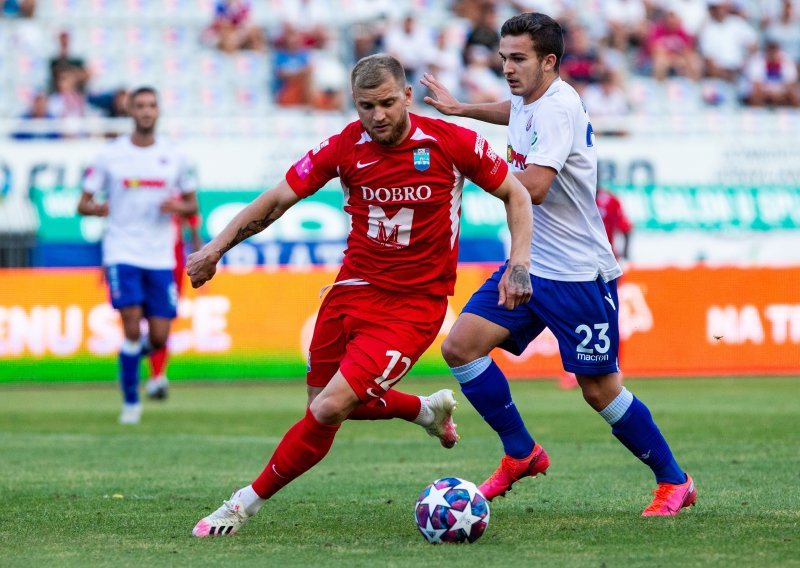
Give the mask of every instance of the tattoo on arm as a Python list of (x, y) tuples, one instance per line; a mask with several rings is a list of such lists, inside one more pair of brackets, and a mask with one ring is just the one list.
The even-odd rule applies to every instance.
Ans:
[(524, 291), (531, 291), (532, 287), (529, 272), (522, 266), (517, 265), (512, 267), (512, 271), (510, 276), (510, 280), (512, 284)]
[(262, 231), (272, 224), (277, 219), (271, 218), (273, 211), (270, 211), (266, 216), (258, 220), (252, 221), (245, 226), (239, 229), (235, 237), (228, 243), (218, 251), (222, 255), (239, 243), (252, 236)]

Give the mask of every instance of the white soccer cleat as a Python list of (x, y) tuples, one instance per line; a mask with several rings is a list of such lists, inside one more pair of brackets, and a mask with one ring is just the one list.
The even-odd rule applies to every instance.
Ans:
[(145, 384), (145, 390), (148, 398), (155, 400), (165, 400), (168, 396), (168, 381), (165, 375), (160, 375), (150, 379)]
[(424, 426), (427, 433), (431, 436), (438, 438), (443, 447), (448, 448), (454, 447), (460, 438), (456, 430), (456, 425), (453, 421), (452, 415), (457, 406), (453, 391), (449, 389), (444, 389), (425, 397), (421, 397), (422, 403), (428, 407), (433, 413), (433, 420), (430, 425)]
[(122, 411), (119, 417), (119, 423), (125, 425), (132, 425), (139, 424), (141, 419), (142, 409), (141, 403), (135, 403), (131, 404), (127, 403), (123, 403)]
[(239, 491), (232, 494), (230, 499), (223, 502), (223, 505), (211, 514), (199, 521), (194, 528), (192, 532), (193, 536), (201, 538), (210, 536), (233, 535), (247, 522), (251, 515), (248, 515), (239, 497)]

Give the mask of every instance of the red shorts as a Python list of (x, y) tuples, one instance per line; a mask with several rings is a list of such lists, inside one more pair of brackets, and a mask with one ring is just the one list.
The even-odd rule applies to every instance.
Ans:
[(324, 388), (339, 369), (362, 402), (367, 402), (379, 398), (407, 373), (438, 335), (446, 312), (447, 296), (437, 296), (402, 294), (383, 290), (372, 285), (354, 286), (339, 285), (333, 287), (324, 300), (319, 312), (310, 346), (307, 385)]

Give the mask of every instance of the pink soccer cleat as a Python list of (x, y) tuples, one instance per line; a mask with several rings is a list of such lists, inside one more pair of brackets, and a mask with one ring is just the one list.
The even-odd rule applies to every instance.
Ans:
[(655, 497), (647, 508), (643, 511), (642, 516), (677, 516), (682, 508), (695, 505), (697, 495), (693, 480), (689, 474), (686, 474), (687, 480), (682, 484), (658, 483), (657, 489), (653, 491)]
[(540, 474), (545, 475), (550, 463), (549, 457), (542, 447), (537, 442), (532, 452), (527, 458), (516, 459), (507, 455), (502, 458), (500, 466), (484, 483), (480, 485), (479, 489), (486, 499), (490, 501), (499, 495), (505, 496), (506, 492), (510, 490), (513, 484), (522, 478), (530, 476), (534, 477)]
[(198, 522), (191, 533), (196, 537), (202, 538), (213, 536), (234, 535), (245, 524), (250, 517), (241, 502), (239, 492), (234, 492), (229, 501), (224, 501), (222, 506), (212, 513)]
[(460, 438), (456, 429), (457, 425), (453, 421), (452, 415), (456, 408), (457, 404), (452, 390), (448, 389), (444, 389), (434, 393), (427, 397), (421, 397), (422, 403), (428, 407), (432, 412), (433, 418), (432, 422), (425, 426), (425, 430), (430, 436), (438, 438), (442, 446), (448, 449), (454, 447)]

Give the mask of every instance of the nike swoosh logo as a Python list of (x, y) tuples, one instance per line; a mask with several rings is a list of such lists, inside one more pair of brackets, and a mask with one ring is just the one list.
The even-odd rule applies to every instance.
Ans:
[(285, 476), (280, 474), (277, 470), (275, 464), (273, 464), (272, 467), (273, 472), (279, 477), (283, 479), (289, 479), (289, 478)]
[(360, 160), (359, 160), (356, 165), (357, 168), (360, 169), (367, 167), (376, 163), (381, 160), (377, 160), (370, 162), (364, 163), (362, 164)]

